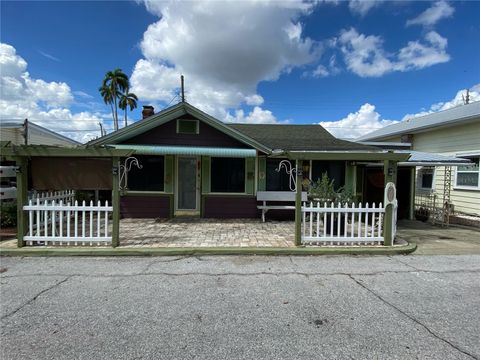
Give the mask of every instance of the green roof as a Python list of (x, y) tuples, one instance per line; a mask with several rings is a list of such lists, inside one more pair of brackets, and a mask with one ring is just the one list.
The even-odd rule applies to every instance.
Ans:
[(228, 126), (244, 134), (262, 144), (272, 149), (279, 149), (287, 151), (373, 151), (380, 150), (377, 148), (344, 140), (337, 139), (320, 125), (302, 125), (280, 124), (228, 124)]

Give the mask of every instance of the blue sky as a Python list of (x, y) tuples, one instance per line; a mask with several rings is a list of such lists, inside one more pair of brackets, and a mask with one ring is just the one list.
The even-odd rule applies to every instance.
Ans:
[[(180, 72), (186, 75), (187, 101), (224, 121), (259, 122), (320, 123), (340, 137), (355, 137), (405, 117), (449, 108), (461, 104), (462, 89), (471, 89), (472, 100), (480, 100), (480, 20), (480, 2), (375, 1), (369, 2), (325, 1), (314, 4), (294, 1), (284, 2), (137, 2), (129, 1), (51, 2), (1, 1), (2, 81), (0, 113), (1, 118), (26, 118), (82, 141), (97, 135), (98, 122), (111, 129), (109, 110), (98, 95), (98, 88), (106, 71), (119, 66), (131, 77), (132, 89), (140, 98), (139, 105), (153, 104), (157, 110), (166, 106), (178, 91)], [(139, 109), (128, 114), (132, 122), (142, 116)]]

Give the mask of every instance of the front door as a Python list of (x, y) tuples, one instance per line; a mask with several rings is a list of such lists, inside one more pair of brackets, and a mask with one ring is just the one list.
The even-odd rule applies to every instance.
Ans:
[(199, 215), (199, 174), (198, 157), (192, 157), (180, 156), (177, 157), (176, 196), (176, 207), (175, 215)]

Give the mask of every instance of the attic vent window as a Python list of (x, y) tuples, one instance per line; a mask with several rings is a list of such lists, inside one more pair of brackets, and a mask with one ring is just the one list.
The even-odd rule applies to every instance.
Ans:
[(177, 133), (180, 134), (198, 134), (199, 132), (199, 122), (198, 120), (194, 120), (178, 119), (177, 122)]

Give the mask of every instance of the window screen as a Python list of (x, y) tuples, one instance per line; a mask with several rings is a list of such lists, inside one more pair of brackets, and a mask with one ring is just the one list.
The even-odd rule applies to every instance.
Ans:
[(324, 172), (326, 172), (329, 178), (334, 180), (334, 187), (336, 191), (341, 187), (345, 185), (345, 161), (325, 161), (313, 160), (312, 163), (312, 181), (314, 182), (321, 178)]
[(459, 186), (476, 188), (480, 187), (480, 175), (479, 158), (469, 158), (473, 163), (472, 165), (458, 166), (456, 176), (456, 186)]
[(177, 133), (184, 134), (198, 134), (198, 121), (196, 120), (187, 120), (179, 119), (177, 125)]
[[(278, 173), (276, 170), (278, 168), (279, 164), (283, 159), (267, 159), (266, 164), (266, 191), (290, 191), (289, 180), (290, 175), (287, 174), (283, 167)], [(292, 166), (295, 167), (295, 165), (293, 162)]]
[(134, 164), (128, 173), (128, 190), (145, 191), (164, 191), (164, 156), (136, 156), (142, 168), (138, 169)]
[(245, 158), (211, 158), (211, 192), (222, 192), (245, 193)]

